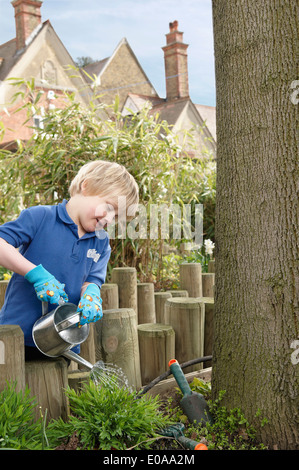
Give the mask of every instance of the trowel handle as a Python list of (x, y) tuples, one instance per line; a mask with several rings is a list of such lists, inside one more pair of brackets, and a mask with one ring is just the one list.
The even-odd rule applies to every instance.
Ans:
[(207, 446), (197, 441), (195, 441), (191, 439), (184, 436), (180, 436), (175, 438), (177, 439), (177, 440), (188, 449), (193, 450), (208, 450)]
[(177, 360), (176, 359), (172, 359), (173, 360), (170, 360), (168, 366), (169, 364), (170, 369), (178, 384), (180, 389), (184, 395), (192, 395), (192, 392), (183, 372)]

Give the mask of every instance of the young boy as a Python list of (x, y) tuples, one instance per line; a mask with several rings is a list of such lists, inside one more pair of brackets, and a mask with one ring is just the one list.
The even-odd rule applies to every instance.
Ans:
[(126, 207), (138, 203), (138, 187), (134, 179), (123, 166), (116, 163), (98, 160), (85, 164), (71, 183), (69, 190), (71, 198), (53, 206), (37, 206), (23, 210), (17, 220), (0, 225), (0, 265), (14, 272), (7, 288), (4, 305), (0, 311), (0, 324), (18, 324), (24, 333), (26, 359), (35, 358), (37, 351), (32, 338), (32, 328), (35, 322), (42, 314), (42, 300), (56, 305), (61, 299), (76, 304), (81, 315), (80, 324), (96, 321), (102, 317), (102, 302), (100, 296), (100, 289), (105, 280), (111, 250), (107, 233), (97, 237), (98, 230), (104, 229), (118, 214), (121, 209), (118, 204), (118, 196), (125, 196)]

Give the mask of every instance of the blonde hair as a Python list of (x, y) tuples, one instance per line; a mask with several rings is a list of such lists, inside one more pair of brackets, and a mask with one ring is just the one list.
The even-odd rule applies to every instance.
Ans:
[(128, 172), (124, 166), (114, 162), (100, 160), (96, 160), (83, 165), (71, 183), (69, 189), (71, 197), (82, 192), (82, 185), (84, 182), (84, 191), (87, 196), (99, 196), (103, 197), (108, 196), (113, 199), (115, 199), (120, 196), (125, 196), (127, 207), (134, 204), (138, 204), (139, 198), (139, 188), (133, 176)]

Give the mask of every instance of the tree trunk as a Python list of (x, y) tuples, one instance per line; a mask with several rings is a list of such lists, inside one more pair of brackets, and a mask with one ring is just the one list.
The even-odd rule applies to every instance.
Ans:
[[(258, 430), (260, 439), (270, 448), (299, 449), (299, 372), (298, 355), (294, 354), (294, 348), (299, 345), (299, 303), (298, 240), (299, 234), (298, 211), (299, 182), (298, 173), (298, 106), (294, 97), (294, 82), (297, 78), (296, 44), (298, 36), (297, 9), (294, 0), (213, 0), (213, 13), (217, 104), (217, 177), (215, 279), (216, 284), (212, 388), (215, 399), (221, 390), (226, 390), (225, 403), (229, 408), (239, 407)], [(255, 416), (259, 409), (268, 422), (263, 428)]]

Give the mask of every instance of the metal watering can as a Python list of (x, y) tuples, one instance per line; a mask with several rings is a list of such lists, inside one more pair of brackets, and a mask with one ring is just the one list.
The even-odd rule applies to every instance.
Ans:
[(32, 330), (32, 334), (33, 340), (37, 348), (45, 355), (53, 358), (63, 356), (80, 364), (90, 370), (93, 368), (93, 365), (71, 350), (71, 349), (85, 341), (89, 334), (89, 324), (86, 324), (79, 328), (80, 315), (77, 311), (77, 305), (70, 303), (66, 303), (61, 299), (57, 308), (48, 313), (48, 302), (42, 302), (42, 315), (35, 323)]

